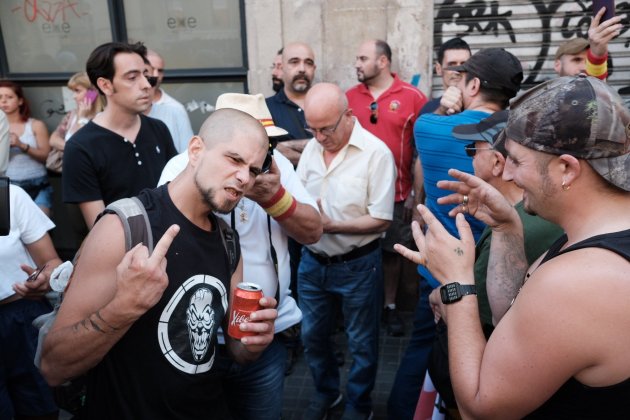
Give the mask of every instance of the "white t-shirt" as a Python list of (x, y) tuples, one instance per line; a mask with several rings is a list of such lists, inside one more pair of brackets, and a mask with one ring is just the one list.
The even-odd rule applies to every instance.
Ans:
[(10, 202), (10, 213), (11, 219), (10, 232), (8, 236), (0, 236), (0, 301), (14, 294), (11, 286), (15, 283), (24, 281), (28, 276), (19, 266), (23, 263), (35, 268), (35, 263), (29, 254), (26, 245), (34, 243), (40, 239), (50, 230), (55, 227), (54, 223), (45, 215), (24, 190), (17, 186), (11, 184), (9, 188)]
[(164, 102), (160, 101), (153, 104), (148, 116), (154, 118), (158, 119), (165, 123), (171, 134), (176, 150), (180, 153), (186, 151), (190, 140), (193, 136), (193, 131), (191, 125), (190, 120), (185, 108), (179, 102)]
[[(267, 224), (267, 214), (256, 202), (243, 197), (235, 209), (235, 227), (239, 235), (244, 268), (243, 273), (244, 281), (256, 283), (262, 286), (265, 295), (275, 297), (278, 282), (274, 268), (269, 243), (269, 236)], [(278, 273), (280, 280), (280, 304), (278, 310), (278, 317), (275, 322), (275, 331), (280, 332), (301, 321), (302, 314), (290, 292), (290, 259), (288, 251), (288, 238), (285, 232), (275, 220), (271, 217), (272, 242), (278, 258)], [(281, 184), (300, 203), (309, 205), (317, 210), (317, 205), (315, 201), (306, 191), (296, 174), (290, 161), (279, 152), (274, 150), (274, 159), (280, 171)], [(176, 156), (169, 161), (163, 171), (159, 183), (160, 185), (173, 179), (185, 168), (188, 162), (188, 153), (184, 152)], [(232, 215), (216, 214), (230, 224)]]

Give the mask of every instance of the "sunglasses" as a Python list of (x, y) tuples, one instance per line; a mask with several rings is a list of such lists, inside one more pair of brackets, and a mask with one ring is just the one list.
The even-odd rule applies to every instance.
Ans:
[(477, 151), (490, 150), (494, 150), (494, 148), (492, 147), (487, 147), (489, 148), (484, 147), (480, 148), (475, 147), (475, 143), (474, 142), (464, 146), (464, 148), (466, 155), (470, 157), (474, 157), (476, 155)]
[(158, 81), (158, 77), (156, 76), (145, 76), (147, 80), (151, 87), (155, 87), (156, 86)]
[(372, 102), (370, 105), (370, 109), (371, 113), (370, 117), (370, 121), (372, 124), (376, 124), (378, 120), (378, 103), (376, 102)]

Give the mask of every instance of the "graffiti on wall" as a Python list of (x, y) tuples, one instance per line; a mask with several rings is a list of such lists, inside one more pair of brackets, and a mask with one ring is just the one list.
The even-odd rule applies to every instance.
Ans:
[[(541, 82), (541, 71), (546, 61), (554, 59), (550, 52), (550, 47), (557, 44), (557, 40), (552, 45), (552, 33), (560, 34), (562, 39), (569, 39), (577, 36), (586, 38), (592, 18), (592, 1), (562, 1), (542, 2), (534, 0), (519, 6), (520, 11), (508, 10), (507, 6), (500, 6), (499, 1), (474, 0), (466, 3), (454, 0), (445, 0), (440, 4), (436, 4), (437, 13), (435, 22), (434, 43), (437, 48), (448, 37), (458, 36), (464, 38), (474, 36), (491, 36), (508, 48), (512, 44), (516, 49), (523, 43), (533, 43), (539, 47), (534, 61), (527, 67), (524, 83), (525, 87)], [(624, 39), (624, 46), (628, 47), (630, 43), (626, 33), (629, 28), (630, 2), (625, 1), (616, 3), (616, 15), (621, 16), (624, 25), (619, 38)], [(532, 22), (531, 29), (536, 29), (535, 34), (530, 31), (519, 31), (513, 28), (517, 13), (524, 16), (535, 16), (536, 22)]]

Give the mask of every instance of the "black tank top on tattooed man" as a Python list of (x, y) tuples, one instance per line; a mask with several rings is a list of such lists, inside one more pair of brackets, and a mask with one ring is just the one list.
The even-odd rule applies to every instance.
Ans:
[(159, 302), (132, 325), (129, 330), (96, 367), (89, 372), (85, 419), (191, 419), (219, 419), (228, 418), (222, 399), (221, 382), (214, 368), (217, 328), (221, 325), (227, 309), (230, 280), (230, 266), (214, 216), (210, 215), (213, 227), (211, 232), (204, 231), (193, 224), (181, 214), (169, 197), (167, 185), (153, 190), (144, 190), (138, 195), (148, 211), (155, 243), (174, 222), (182, 228), (167, 253), (169, 284)]
[[(602, 387), (589, 387), (579, 382), (575, 378), (571, 378), (548, 400), (535, 411), (525, 418), (530, 419), (545, 419), (562, 420), (591, 419), (595, 420), (628, 418), (630, 414), (630, 378), (614, 385)], [(541, 264), (559, 255), (575, 250), (585, 248), (603, 248), (614, 252), (630, 261), (630, 230), (621, 231), (592, 237), (561, 250), (567, 239), (566, 234), (552, 245)], [(630, 282), (630, 269), (628, 278)]]

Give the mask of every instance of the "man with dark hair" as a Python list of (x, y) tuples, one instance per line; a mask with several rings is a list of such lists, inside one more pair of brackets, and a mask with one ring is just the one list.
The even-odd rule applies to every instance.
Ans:
[[(515, 56), (501, 48), (488, 48), (476, 53), (462, 65), (446, 68), (463, 74), (458, 84), (447, 89), (441, 99), (440, 107), (432, 114), (422, 114), (415, 123), (414, 132), (417, 150), (423, 175), (414, 179), (421, 196), (426, 195), (425, 205), (430, 208), (453, 235), (457, 233), (454, 220), (448, 215), (453, 206), (441, 205), (437, 200), (448, 193), (436, 187), (437, 181), (448, 178), (448, 170), (454, 168), (473, 174), (472, 157), (467, 156), (459, 141), (451, 135), (453, 128), (459, 125), (475, 123), (506, 107), (508, 99), (517, 95), (523, 76), (522, 66)], [(434, 317), (428, 302), (428, 296), (438, 284), (423, 266), (419, 266), (421, 294), (414, 317), (414, 327), (411, 339), (401, 362), (390, 395), (389, 416), (405, 418), (412, 416), (425, 374), (429, 355), (435, 334)], [(479, 238), (485, 226), (481, 221), (469, 218), (475, 238)]]
[(282, 61), (283, 47), (277, 53), (276, 57), (275, 57), (271, 67), (271, 71), (272, 89), (277, 93), (284, 87), (282, 65)]
[[(463, 39), (456, 37), (447, 41), (440, 46), (437, 53), (437, 58), (434, 66), (436, 74), (442, 78), (442, 89), (445, 90), (449, 87), (457, 85), (461, 77), (461, 73), (446, 69), (449, 67), (461, 65), (471, 56), (471, 51), (469, 46)], [(422, 109), (420, 114), (429, 113), (433, 113), (439, 107), (441, 96), (428, 101)]]
[[(244, 112), (231, 109), (215, 111), (202, 125), (199, 135), (192, 138), (188, 147), (189, 162), (183, 172), (167, 185), (151, 190), (143, 190), (138, 197), (146, 211), (154, 238), (161, 238), (150, 255), (146, 246), (139, 245), (124, 253), (125, 234), (118, 216), (107, 213), (96, 223), (85, 241), (62, 305), (45, 341), (42, 356), (42, 370), (49, 383), (58, 385), (78, 375), (87, 374), (87, 387), (83, 417), (89, 419), (174, 419), (229, 418), (222, 393), (221, 374), (216, 367), (218, 326), (226, 332), (237, 285), (243, 280), (242, 263), (237, 233), (233, 231), (235, 247), (227, 249), (228, 236), (213, 212), (227, 213), (233, 210), (245, 192), (254, 185), (268, 151), (268, 137), (260, 122)], [(258, 300), (261, 309), (254, 312), (239, 328), (252, 334), (238, 340), (227, 339), (231, 354), (240, 363), (256, 360), (273, 339), (276, 301), (269, 295)]]
[(141, 115), (151, 104), (150, 85), (144, 68), (146, 60), (146, 48), (140, 43), (132, 45), (112, 42), (97, 47), (89, 57), (85, 67), (91, 82), (108, 99), (105, 109), (74, 134), (64, 149), (63, 202), (78, 204), (87, 226), (91, 228), (98, 214), (110, 203), (121, 198), (134, 196), (143, 189), (155, 186), (166, 163), (176, 152), (169, 130), (163, 122)]
[(384, 278), (384, 309), (383, 316), (389, 335), (399, 336), (404, 334), (404, 325), (396, 309), (396, 297), (399, 283), (402, 279), (404, 260), (392, 249), (395, 243), (411, 244), (410, 222), (413, 199), (411, 192), (413, 182), (412, 169), (414, 156), (413, 133), (413, 125), (426, 101), (425, 95), (413, 86), (400, 80), (396, 74), (391, 72), (391, 50), (388, 44), (381, 40), (368, 40), (361, 44), (356, 56), (355, 65), (359, 84), (349, 89), (346, 94), (350, 108), (363, 127), (385, 143), (392, 152), (397, 170), (394, 213), (394, 218), (382, 241)]
[[(458, 181), (441, 181), (439, 186), (455, 192), (440, 201), (452, 205), (461, 239), (451, 236), (427, 207), (420, 206), (421, 215), (429, 226), (425, 236), (416, 224), (413, 228), (418, 253), (398, 246), (399, 252), (428, 268), (442, 284), (440, 310), (447, 319), (450, 369), (456, 400), (463, 418), (592, 419), (625, 418), (630, 410), (630, 365), (626, 352), (630, 344), (630, 307), (626, 301), (630, 291), (630, 175), (630, 113), (617, 93), (599, 79), (581, 75), (557, 78), (534, 87), (512, 102), (509, 119), (503, 134), (508, 155), (503, 177), (524, 189), (524, 209), (559, 225), (566, 233), (532, 266), (523, 265), (523, 228), (516, 211), (497, 190), (474, 176), (455, 170), (449, 172)], [(484, 220), (493, 230), (493, 241), (502, 247), (498, 258), (510, 261), (517, 257), (518, 267), (502, 278), (513, 285), (515, 299), (487, 342), (482, 334), (473, 282), (474, 237), (461, 212), (466, 212)]]

